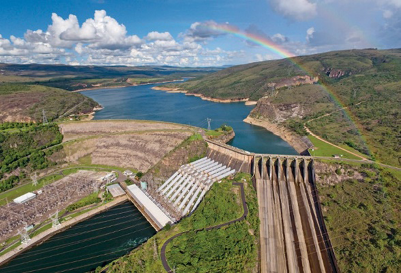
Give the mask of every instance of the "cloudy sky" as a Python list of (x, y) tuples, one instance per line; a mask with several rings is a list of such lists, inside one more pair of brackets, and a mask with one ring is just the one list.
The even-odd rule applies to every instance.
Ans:
[(341, 49), (364, 48), (373, 47), (383, 49), (401, 47), (401, 0), (57, 0), (20, 0), (16, 1), (0, 0), (0, 62), (13, 63), (48, 63), (108, 65), (167, 65), (190, 66), (214, 66), (238, 64), (278, 58), (282, 57), (267, 48), (232, 34), (219, 31), (220, 26), (236, 30), (244, 34), (252, 34), (272, 42), (295, 55), (302, 55)]

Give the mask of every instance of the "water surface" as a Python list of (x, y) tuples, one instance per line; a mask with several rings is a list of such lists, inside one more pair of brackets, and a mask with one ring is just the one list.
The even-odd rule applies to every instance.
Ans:
[(291, 146), (279, 137), (260, 127), (254, 126), (243, 122), (254, 106), (246, 106), (243, 102), (233, 103), (217, 103), (206, 101), (194, 96), (187, 96), (181, 93), (169, 93), (151, 89), (154, 85), (139, 86), (122, 88), (91, 90), (83, 93), (92, 98), (102, 105), (104, 109), (96, 113), (94, 119), (98, 120), (105, 119), (136, 119), (166, 121), (191, 125), (206, 128), (208, 125), (206, 119), (211, 118), (211, 125), (212, 129), (216, 128), (224, 124), (232, 126), (236, 134), (235, 138), (230, 144), (234, 146), (248, 151), (260, 153), (285, 154), (296, 155), (297, 153)]
[(87, 272), (107, 263), (127, 253), (151, 237), (156, 233), (153, 228), (131, 202), (126, 202), (122, 204), (82, 222), (63, 232), (54, 236), (42, 244), (31, 249), (18, 256), (4, 266), (0, 268), (0, 273), (25, 273), (38, 272), (42, 273), (65, 272)]

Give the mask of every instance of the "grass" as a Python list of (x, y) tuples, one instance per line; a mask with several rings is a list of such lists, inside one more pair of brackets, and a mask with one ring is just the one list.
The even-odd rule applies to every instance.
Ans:
[(353, 149), (354, 148), (347, 146), (349, 145), (343, 144), (339, 144), (341, 145), (337, 145), (349, 151), (359, 155), (363, 157), (368, 157), (367, 155), (362, 153), (357, 150)]
[(341, 272), (401, 272), (401, 221), (398, 213), (401, 209), (401, 188), (400, 171), (377, 167), (377, 165), (363, 164), (359, 166), (344, 164), (338, 164), (338, 168), (344, 169), (348, 172), (358, 172), (365, 177), (359, 180), (351, 179), (330, 186), (318, 184), (318, 188), (325, 221)]
[(39, 180), (37, 185), (35, 186), (34, 187), (32, 183), (28, 183), (0, 194), (0, 206), (5, 205), (7, 200), (10, 202), (14, 199), (26, 193), (38, 190), (47, 184), (49, 184), (62, 178), (64, 176), (59, 174), (54, 174), (45, 177)]
[(332, 157), (335, 155), (344, 155), (341, 157), (345, 158), (352, 159), (360, 159), (360, 158), (356, 156), (346, 152), (320, 140), (313, 136), (309, 135), (308, 136), (308, 137), (315, 147), (314, 151), (313, 152), (310, 148), (309, 151), (312, 156), (321, 156)]
[(49, 224), (46, 224), (42, 226), (38, 229), (34, 231), (30, 234), (31, 239), (32, 238), (45, 231), (51, 228), (52, 227), (52, 223), (47, 223)]

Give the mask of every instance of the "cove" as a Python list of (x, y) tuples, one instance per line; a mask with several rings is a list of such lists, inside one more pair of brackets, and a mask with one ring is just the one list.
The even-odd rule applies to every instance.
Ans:
[(242, 122), (247, 116), (254, 106), (246, 106), (244, 102), (228, 103), (217, 103), (203, 100), (194, 96), (187, 96), (182, 93), (168, 93), (164, 91), (155, 90), (151, 89), (158, 84), (153, 85), (145, 85), (120, 88), (91, 90), (82, 93), (101, 104), (104, 108), (103, 110), (96, 112), (94, 120), (111, 119), (135, 119), (165, 121), (186, 124), (204, 128), (207, 128), (207, 118), (211, 118), (211, 128), (213, 129), (225, 124), (232, 126), (237, 136), (228, 144), (251, 152), (260, 153), (296, 155), (299, 154), (286, 142), (277, 136), (263, 128)]

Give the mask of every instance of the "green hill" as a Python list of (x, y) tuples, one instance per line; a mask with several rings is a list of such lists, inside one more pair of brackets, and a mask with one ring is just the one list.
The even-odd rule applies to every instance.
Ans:
[(215, 73), (180, 84), (171, 84), (167, 86), (186, 90), (190, 93), (201, 94), (208, 97), (227, 99), (249, 98), (251, 100), (259, 100), (258, 104), (251, 113), (251, 117), (267, 121), (280, 126), (285, 126), (300, 135), (307, 134), (303, 127), (305, 122), (312, 132), (329, 141), (345, 148), (359, 151), (374, 159), (391, 164), (401, 166), (401, 49), (385, 50), (366, 49), (331, 52), (307, 56), (295, 57), (291, 61), (287, 59), (261, 62), (237, 66), (222, 70)]
[(71, 115), (87, 114), (93, 111), (94, 107), (98, 106), (98, 103), (82, 94), (69, 92), (64, 90), (37, 85), (15, 84), (0, 84), (0, 122), (19, 122), (42, 121), (42, 111), (45, 110), (47, 118), (50, 121), (66, 116)]

